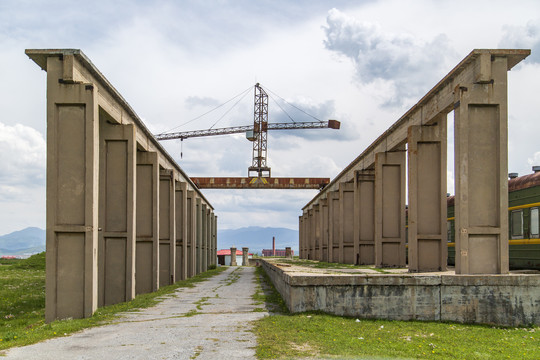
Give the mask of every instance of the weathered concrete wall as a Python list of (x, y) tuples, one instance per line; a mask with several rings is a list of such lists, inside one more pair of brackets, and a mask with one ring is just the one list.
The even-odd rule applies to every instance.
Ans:
[(316, 310), (342, 316), (396, 320), (450, 321), (464, 323), (494, 324), (507, 326), (540, 325), (540, 275), (508, 275), (504, 276), (448, 275), (379, 274), (344, 275), (298, 274), (287, 272), (287, 265), (277, 266), (260, 258), (261, 264), (292, 313)]

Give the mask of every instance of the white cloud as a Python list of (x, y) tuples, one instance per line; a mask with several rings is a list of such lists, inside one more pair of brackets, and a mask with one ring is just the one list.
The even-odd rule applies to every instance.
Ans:
[(531, 54), (527, 60), (529, 62), (540, 63), (540, 19), (528, 21), (525, 25), (503, 25), (504, 34), (498, 45), (502, 48), (513, 48), (532, 49)]
[(46, 144), (42, 135), (34, 129), (25, 125), (17, 124), (13, 126), (7, 125), (0, 122), (0, 185), (7, 186), (43, 186), (45, 179), (46, 153)]
[(390, 106), (401, 105), (409, 99), (416, 99), (428, 90), (434, 84), (432, 79), (443, 76), (449, 58), (455, 54), (446, 35), (442, 34), (436, 35), (430, 40), (426, 40), (407, 33), (391, 33), (382, 28), (379, 24), (365, 21), (361, 21), (334, 8), (329, 11), (325, 28), (326, 38), (324, 42), (327, 49), (339, 53), (352, 60), (355, 64), (358, 81), (362, 84), (373, 84), (377, 81), (383, 81), (381, 85), (393, 88), (391, 92), (386, 92), (385, 104)]
[(32, 128), (21, 124), (9, 125), (0, 122), (0, 212), (3, 216), (0, 220), (0, 234), (6, 233), (30, 226), (44, 227), (45, 219), (45, 190), (46, 146), (44, 138), (39, 132)]
[(539, 166), (540, 164), (540, 151), (533, 153), (533, 156), (528, 158), (527, 161), (530, 166)]

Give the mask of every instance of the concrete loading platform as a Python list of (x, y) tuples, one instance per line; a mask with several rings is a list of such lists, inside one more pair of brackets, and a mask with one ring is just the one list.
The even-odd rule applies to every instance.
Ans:
[(319, 311), (342, 316), (396, 320), (444, 321), (512, 326), (540, 325), (540, 274), (513, 273), (506, 275), (456, 275), (454, 271), (422, 273), (409, 273), (402, 269), (384, 269), (384, 273), (368, 268), (324, 269), (296, 265), (283, 259), (267, 259), (259, 261), (291, 312)]

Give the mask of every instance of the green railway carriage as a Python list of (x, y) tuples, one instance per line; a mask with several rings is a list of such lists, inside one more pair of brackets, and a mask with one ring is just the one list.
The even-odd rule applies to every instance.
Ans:
[[(509, 193), (508, 197), (509, 203), (508, 213), (509, 225), (509, 261), (510, 269), (533, 269), (540, 270), (540, 170), (533, 173), (519, 177), (511, 178), (508, 182)], [(448, 252), (448, 265), (455, 265), (455, 229), (454, 196), (449, 196), (447, 202), (448, 206), (447, 210)]]

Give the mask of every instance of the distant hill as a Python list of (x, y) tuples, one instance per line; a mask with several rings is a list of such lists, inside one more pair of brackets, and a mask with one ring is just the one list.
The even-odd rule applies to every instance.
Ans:
[(29, 227), (25, 229), (0, 236), (0, 255), (13, 255), (32, 254), (41, 252), (45, 250), (46, 239), (45, 230), (35, 227)]
[[(298, 251), (298, 231), (285, 228), (259, 227), (252, 226), (238, 229), (218, 230), (218, 249), (227, 249), (234, 245), (239, 249), (243, 247), (248, 247), (250, 252), (261, 254), (263, 249), (272, 249), (272, 237), (276, 237), (276, 248), (283, 249), (290, 246), (297, 255)], [(35, 227), (30, 227), (25, 229), (0, 236), (0, 255), (18, 255), (39, 253), (45, 250), (46, 239), (45, 230)]]
[(298, 251), (298, 231), (285, 228), (259, 227), (252, 226), (243, 228), (236, 229), (218, 230), (218, 249), (227, 249), (235, 245), (239, 250), (243, 247), (248, 247), (250, 252), (262, 254), (262, 249), (272, 249), (272, 237), (276, 237), (276, 249), (283, 249), (286, 247), (291, 247), (297, 255)]

